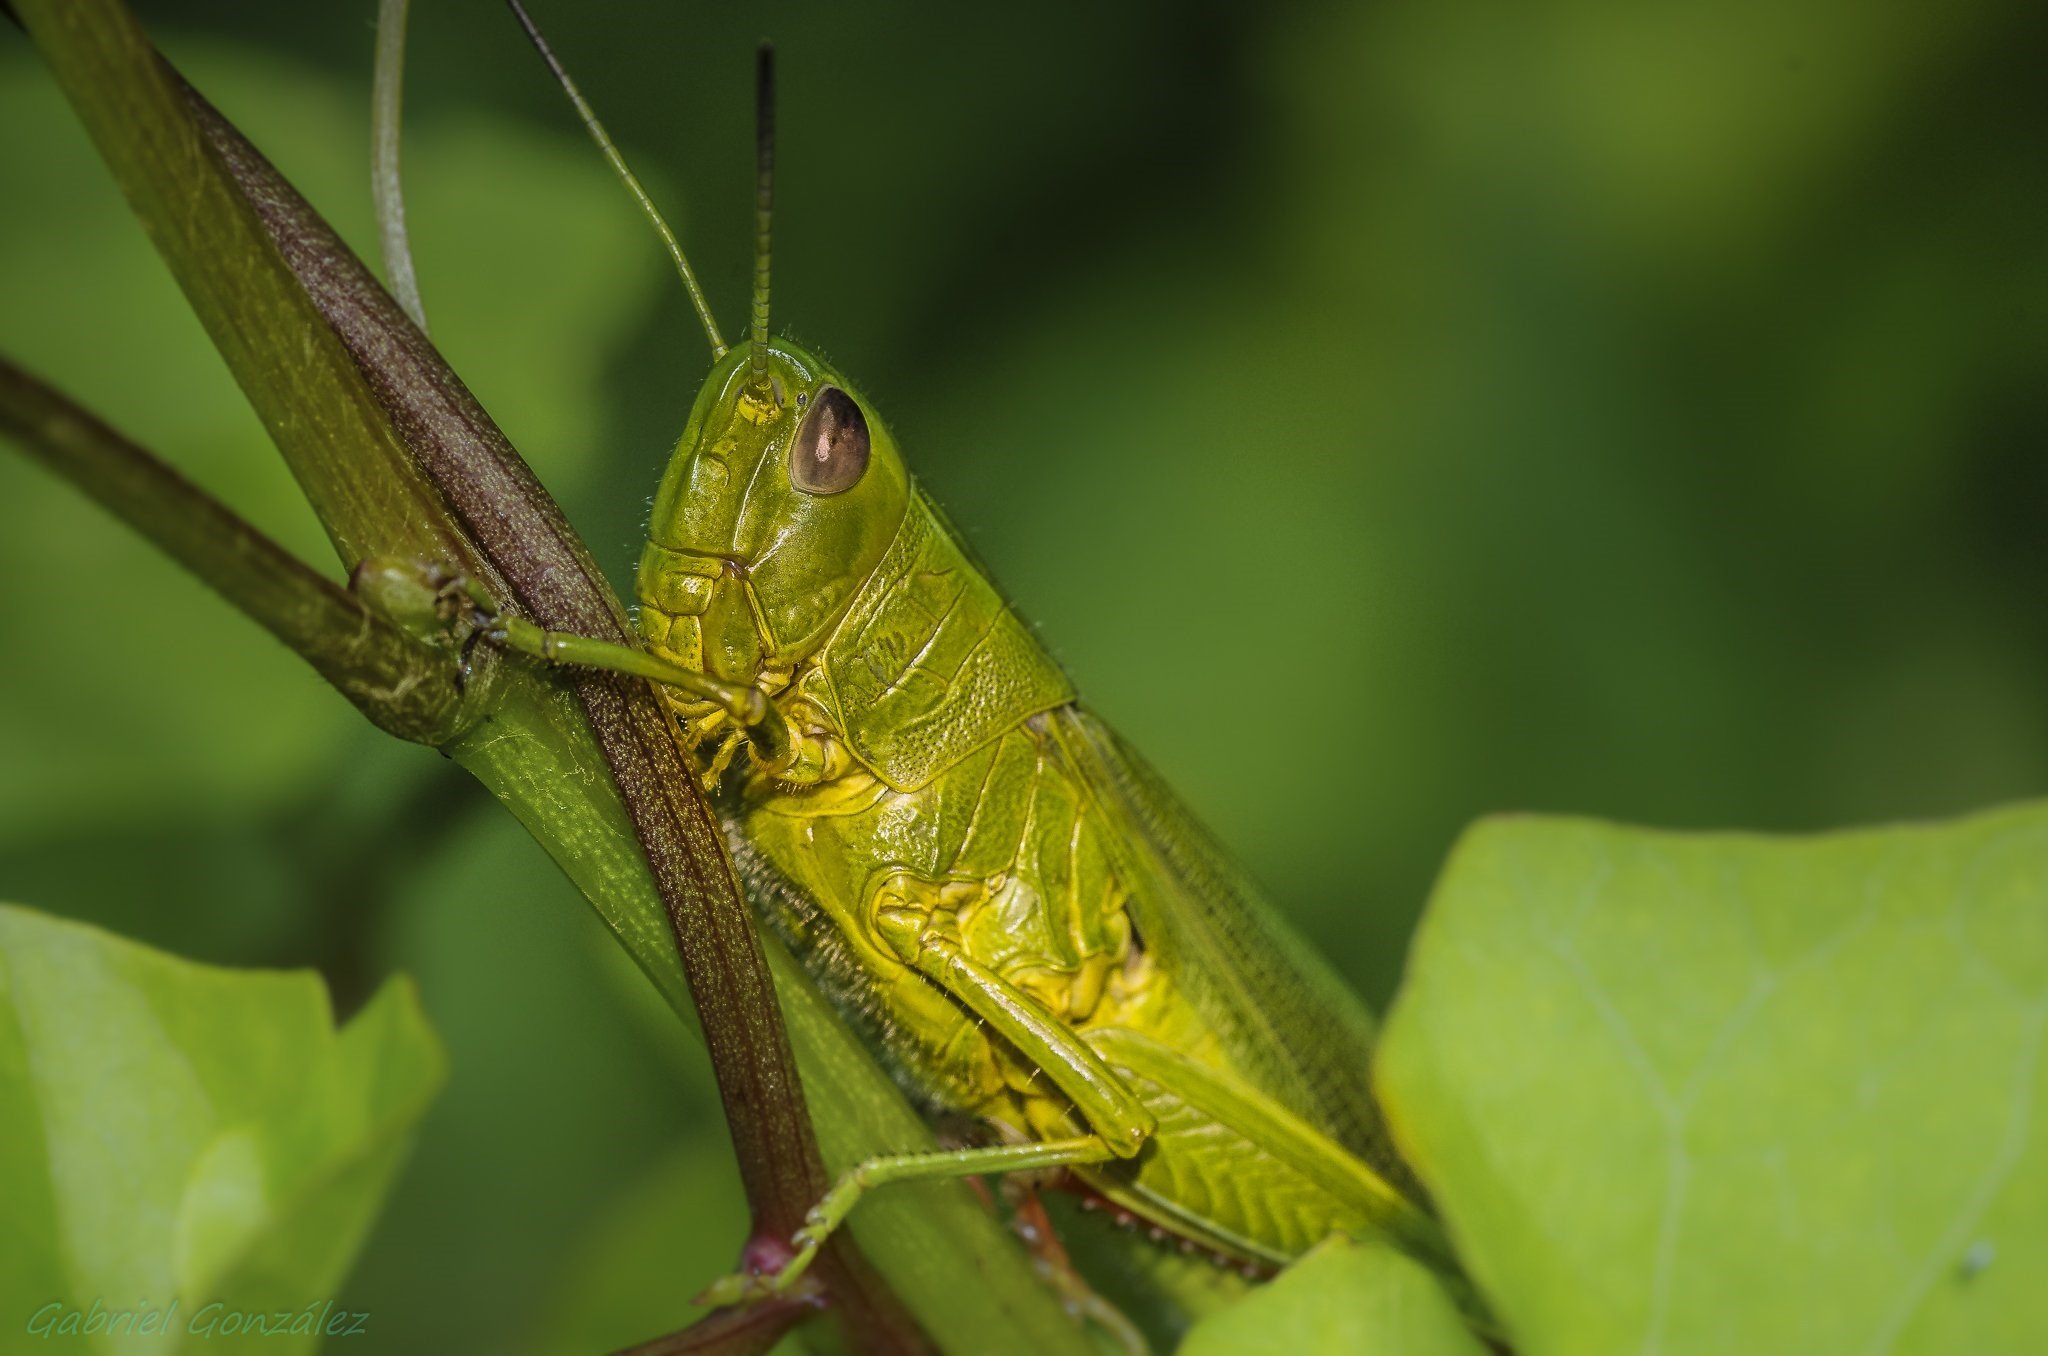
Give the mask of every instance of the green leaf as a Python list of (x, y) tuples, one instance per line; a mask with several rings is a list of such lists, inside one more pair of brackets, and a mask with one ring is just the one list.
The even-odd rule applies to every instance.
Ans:
[(1398, 1353), (1402, 1356), (1483, 1356), (1485, 1349), (1463, 1324), (1456, 1309), (1427, 1270), (1383, 1243), (1332, 1239), (1246, 1299), (1196, 1325), (1180, 1349), (1181, 1356), (1308, 1356), (1318, 1353)]
[(2044, 1130), (2042, 1040), (2048, 1017), (2048, 808), (2035, 804), (1945, 824), (1795, 838), (1660, 833), (1576, 820), (1504, 819), (1479, 824), (1456, 849), (1429, 909), (1388, 1028), (1377, 1077), (1400, 1141), (1434, 1192), (1467, 1264), (1522, 1352), (2013, 1352), (2037, 1349), (2048, 1324), (2048, 1130)]
[[(311, 973), (232, 971), (188, 962), (78, 924), (0, 905), (0, 1315), (12, 1325), (80, 1310), (177, 1310), (161, 1351), (202, 1340), (210, 1351), (227, 1339), (226, 1313), (318, 1312), (343, 1280), (407, 1148), (410, 1131), (445, 1077), (443, 1054), (407, 981), (393, 981), (337, 1032), (321, 982)], [(240, 1337), (265, 1352), (311, 1349), (311, 1335)], [(119, 1332), (100, 1343), (109, 1351), (136, 1339)]]

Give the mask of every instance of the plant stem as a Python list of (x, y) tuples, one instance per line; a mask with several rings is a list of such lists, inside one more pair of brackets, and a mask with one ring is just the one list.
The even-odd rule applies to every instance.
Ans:
[(429, 647), (367, 608), (353, 594), (313, 570), (155, 456), (5, 358), (0, 356), (0, 430), (36, 461), (68, 481), (156, 545), (301, 656), (380, 728), (403, 738), (438, 746), (458, 734), (462, 700), (454, 657)]
[(714, 1312), (688, 1328), (619, 1351), (613, 1356), (757, 1356), (770, 1350), (779, 1340), (809, 1315), (809, 1307), (799, 1302), (778, 1298), (759, 1303), (744, 1309), (727, 1309)]

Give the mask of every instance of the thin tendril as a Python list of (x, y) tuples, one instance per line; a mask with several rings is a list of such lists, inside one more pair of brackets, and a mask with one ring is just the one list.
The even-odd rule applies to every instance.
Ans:
[(403, 68), (409, 0), (380, 0), (373, 77), (372, 116), (373, 163), (372, 186), (383, 262), (392, 295), (423, 334), (428, 328), (408, 239), (400, 174)]

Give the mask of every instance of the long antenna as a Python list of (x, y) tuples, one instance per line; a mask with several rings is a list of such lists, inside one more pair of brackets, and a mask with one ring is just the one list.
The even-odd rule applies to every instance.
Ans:
[(714, 361), (723, 357), (728, 350), (695, 275), (674, 234), (557, 57), (519, 0), (507, 0), (509, 7), (576, 110), (585, 127), (615, 173), (658, 232), (677, 269), (712, 348)]
[(757, 186), (755, 254), (751, 312), (750, 365), (752, 384), (758, 389), (771, 389), (767, 367), (769, 337), (771, 238), (775, 149), (775, 96), (774, 51), (771, 43), (763, 42), (758, 50), (756, 102), (757, 128)]

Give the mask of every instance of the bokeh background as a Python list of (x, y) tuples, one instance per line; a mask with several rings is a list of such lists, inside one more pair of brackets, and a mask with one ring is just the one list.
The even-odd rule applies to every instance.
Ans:
[[(880, 404), (923, 476), (1098, 708), (1133, 736), (1365, 993), (1384, 1001), (1443, 853), (1474, 816), (1511, 809), (1787, 831), (1961, 811), (2048, 787), (2048, 12), (2019, 0), (1924, 4), (1155, 5), (574, 5), (534, 0), (538, 17), (680, 229), (729, 329), (743, 316), (750, 217), (752, 43), (773, 36), (783, 60), (776, 327), (833, 356)], [(389, 1350), (594, 1351), (675, 1326), (681, 1297), (730, 1261), (743, 1217), (700, 1058), (534, 846), (449, 764), (378, 736), (278, 647), (66, 490), (0, 456), (0, 894), (213, 962), (320, 967), (346, 1010), (390, 971), (412, 971), (453, 1054), (453, 1078), (346, 1293)], [(418, 262), (435, 337), (568, 507), (617, 583), (627, 584), (646, 503), (706, 362), (702, 342), (659, 253), (500, 8), (417, 0), (408, 86), (407, 176)], [(0, 343), (324, 565), (332, 553), (24, 42), (0, 31)], [(354, 240), (369, 241), (367, 95), (374, 5), (139, 2), (159, 42)]]

